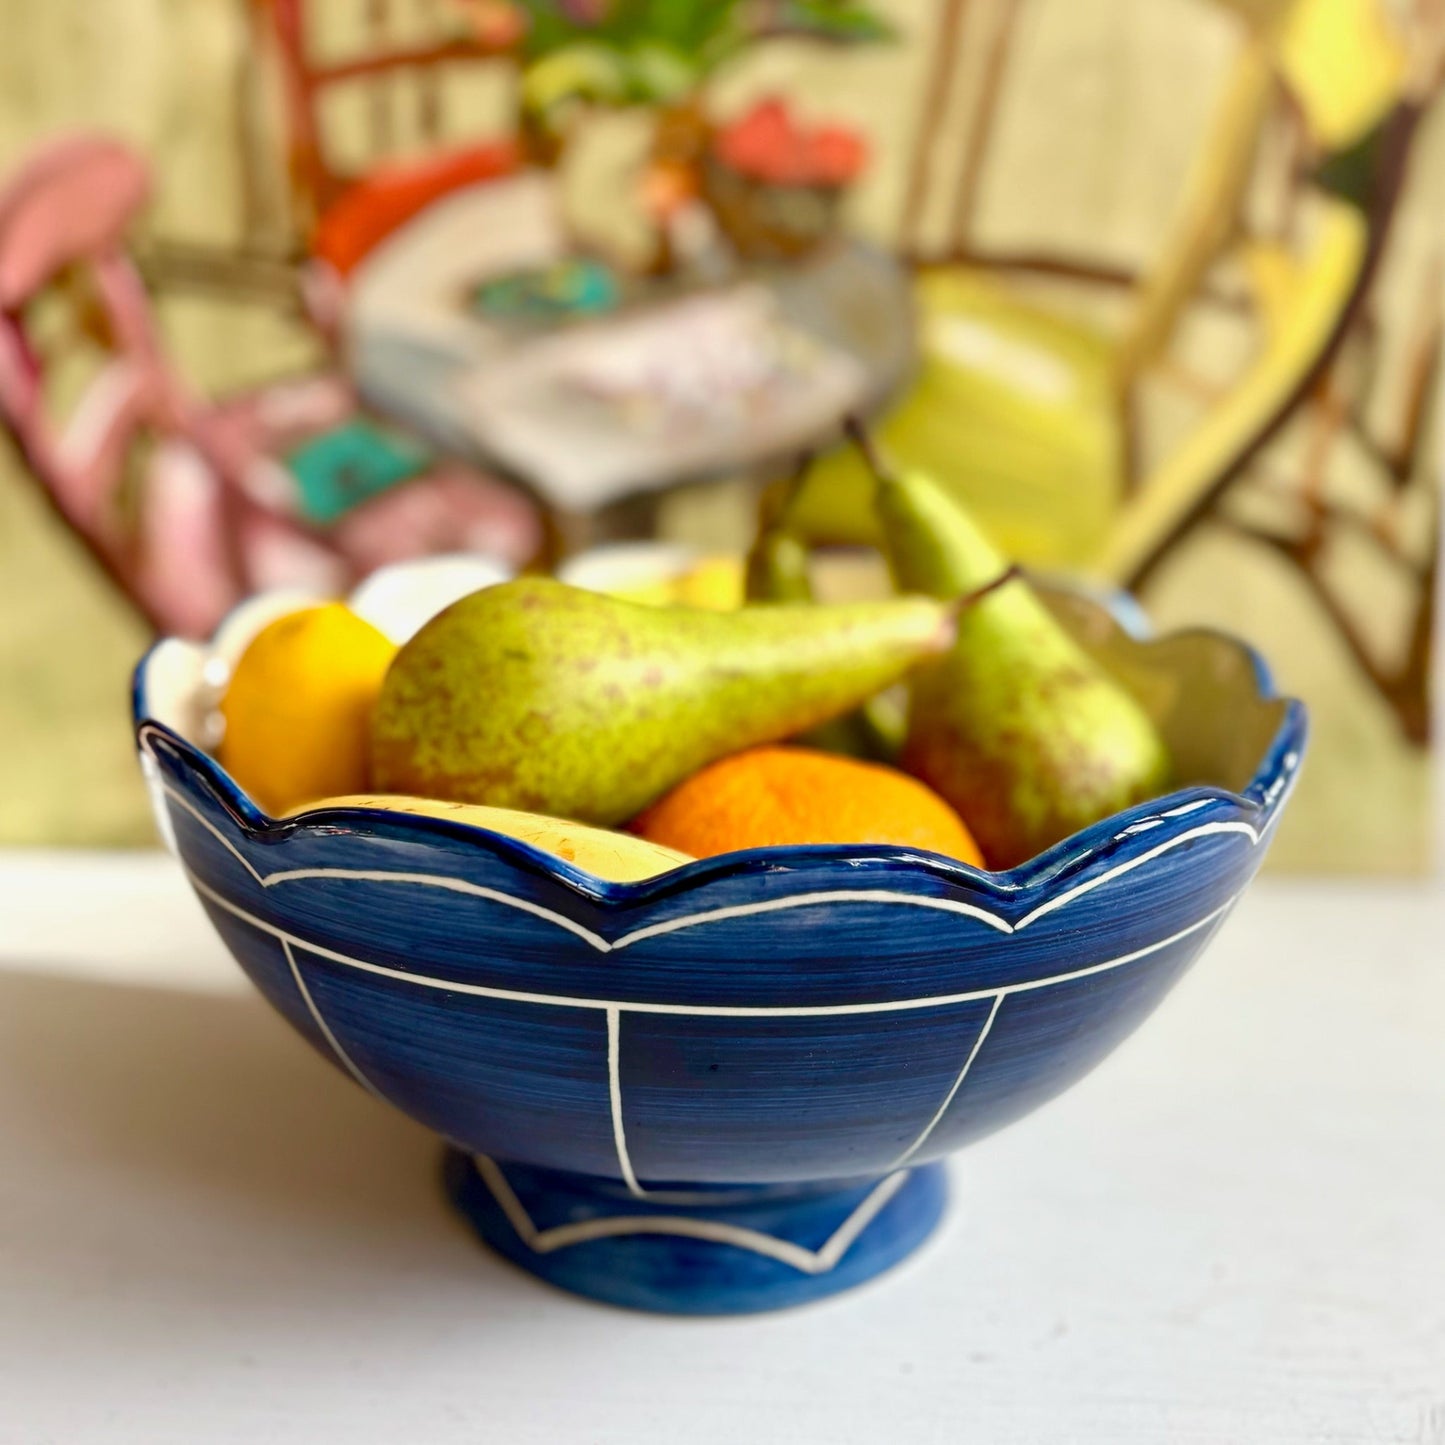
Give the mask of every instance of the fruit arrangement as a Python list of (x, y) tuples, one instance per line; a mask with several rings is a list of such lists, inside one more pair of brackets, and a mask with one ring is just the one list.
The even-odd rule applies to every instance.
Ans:
[(1166, 744), (1140, 704), (1078, 644), (945, 489), (924, 475), (896, 475), (876, 464), (875, 505), (897, 594), (870, 602), (820, 603), (812, 596), (806, 545), (789, 528), (787, 497), (772, 507), (746, 565), (746, 602), (731, 608), (605, 594), (540, 575), (477, 589), (445, 607), (399, 646), (339, 602), (303, 608), (263, 627), (237, 661), (221, 701), (221, 761), (264, 809), (279, 815), (344, 803), (449, 817), (516, 837), (604, 878), (633, 882), (705, 856), (760, 846), (817, 843), (888, 844), (943, 854), (983, 868), (1009, 869), (1109, 814), (1167, 791), (1172, 777)]

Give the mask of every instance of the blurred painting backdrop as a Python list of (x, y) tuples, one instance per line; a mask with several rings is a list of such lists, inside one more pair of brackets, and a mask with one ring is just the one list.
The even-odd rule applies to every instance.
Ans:
[(1036, 567), (1137, 589), (1159, 626), (1222, 626), (1254, 641), (1314, 712), (1314, 754), (1273, 859), (1288, 868), (1410, 873), (1428, 862), (1431, 661), (1439, 531), (1438, 398), (1445, 232), (1445, 113), (1435, 103), (1445, 18), (1435, 0), (807, 0), (744, 5), (582, 0), (0, 0), (0, 410), (11, 438), (0, 454), (0, 843), (130, 845), (153, 840), (126, 728), (126, 676), (155, 626), (202, 633), (245, 590), (282, 581), (339, 589), (392, 558), (475, 547), (517, 566), (615, 536), (655, 533), (710, 550), (745, 544), (759, 488), (805, 445), (820, 452), (799, 505), (820, 544), (866, 544), (869, 527), (857, 459), (832, 443), (843, 412), (866, 407), (891, 455), (945, 474), (1004, 543)]

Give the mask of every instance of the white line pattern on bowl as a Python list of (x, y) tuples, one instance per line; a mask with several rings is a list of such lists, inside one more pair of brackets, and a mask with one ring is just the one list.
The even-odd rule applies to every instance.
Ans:
[[(606, 1016), (610, 1116), (620, 1174), (629, 1192), (641, 1201), (703, 1203), (716, 1197), (700, 1193), (649, 1192), (638, 1180), (627, 1148), (620, 1074), (621, 1016), (625, 1011), (690, 1016), (798, 1017), (913, 1010), (989, 998), (991, 1008), (954, 1082), (930, 1120), (891, 1167), (897, 1171), (916, 1155), (948, 1112), (979, 1055), (1007, 994), (1037, 990), (1117, 968), (1151, 955), (1216, 922), (1233, 906), (1238, 894), (1187, 928), (1134, 952), (1061, 974), (997, 988), (920, 998), (849, 1004), (757, 1007), (639, 1002), (541, 994), (451, 981), (390, 968), (338, 952), (282, 930), (232, 903), (186, 868), (193, 886), (204, 898), (279, 941), (301, 997), (339, 1063), (370, 1093), (385, 1097), (347, 1053), (321, 1013), (292, 949), (299, 948), (345, 966), (424, 987), (520, 1002), (603, 1010)], [(602, 952), (614, 951), (644, 939), (711, 922), (814, 904), (869, 902), (929, 907), (975, 917), (1007, 936), (1015, 934), (1040, 917), (1185, 842), (1204, 836), (1237, 833), (1258, 847), (1279, 815), (1278, 811), (1263, 830), (1242, 822), (1210, 823), (1191, 830), (1042, 904), (1015, 924), (978, 906), (881, 890), (833, 890), (710, 910), (642, 928), (611, 941), (553, 910), (481, 885), (448, 876), (372, 870), (317, 868), (261, 874), (222, 831), (181, 792), (163, 784), (164, 793), (212, 834), (262, 888), (308, 879), (337, 878), (432, 887), (485, 898), (557, 924)], [(1172, 813), (1186, 813), (1203, 804), (1190, 804)]]
[(777, 1260), (807, 1275), (819, 1275), (832, 1271), (866, 1227), (880, 1213), (906, 1181), (911, 1171), (901, 1169), (886, 1176), (870, 1192), (821, 1247), (815, 1251), (769, 1234), (715, 1220), (673, 1216), (615, 1216), (588, 1220), (538, 1230), (498, 1165), (485, 1155), (474, 1155), (476, 1170), (520, 1238), (533, 1252), (546, 1253), (602, 1238), (641, 1234), (691, 1238), (733, 1246)]
[(877, 902), (927, 908), (975, 917), (1006, 934), (1017, 933), (1042, 916), (1185, 843), (1206, 836), (1240, 833), (1256, 847), (1268, 836), (1284, 809), (1277, 810), (1262, 830), (1240, 821), (1203, 824), (1176, 836), (1150, 850), (1041, 904), (1015, 925), (1000, 916), (975, 905), (884, 890), (827, 890), (709, 910), (647, 926), (610, 941), (556, 911), (484, 886), (443, 875), (371, 870), (323, 868), (288, 870), (262, 875), (235, 846), (182, 792), (167, 786), (164, 793), (191, 815), (227, 849), (259, 885), (266, 889), (279, 883), (326, 878), (349, 878), (361, 881), (405, 883), (482, 897), (547, 920), (584, 939), (601, 953), (619, 950), (644, 939), (714, 921), (816, 904), (847, 902)]
[(621, 1016), (624, 1011), (700, 1015), (816, 1016), (821, 1013), (896, 1011), (991, 997), (991, 1007), (956, 1079), (937, 1110), (913, 1142), (889, 1168), (898, 1171), (916, 1154), (945, 1116), (980, 1053), (1007, 994), (1037, 989), (1135, 961), (1215, 921), (1234, 904), (1234, 898), (1185, 931), (1151, 947), (1106, 963), (1044, 980), (967, 994), (876, 1005), (799, 1006), (795, 1008), (742, 1008), (719, 1006), (665, 1006), (579, 999), (569, 996), (527, 996), (477, 985), (462, 985), (369, 965), (286, 934), (232, 905), (192, 876), (193, 886), (219, 906), (278, 939), (305, 1004), (340, 1064), (369, 1092), (386, 1102), (386, 1096), (363, 1072), (340, 1043), (316, 1004), (293, 951), (296, 946), (327, 959), (406, 981), (483, 996), (604, 1010), (606, 1016), (610, 1119), (620, 1175), (630, 1194), (641, 1200), (697, 1205), (718, 1202), (718, 1194), (701, 1191), (649, 1191), (640, 1183), (632, 1165), (626, 1140), (621, 1079)]
[(985, 1041), (992, 1029), (1005, 995), (1000, 993), (995, 995), (989, 1012), (973, 1044), (955, 1081), (931, 1119), (909, 1147), (896, 1159), (891, 1167), (895, 1169), (903, 1167), (920, 1149), (943, 1119), (977, 1058)]
[[(668, 1004), (540, 994), (459, 982), (398, 970), (347, 955), (282, 930), (228, 900), (186, 868), (191, 882), (200, 895), (253, 927), (278, 939), (303, 1001), (339, 1062), (369, 1093), (386, 1098), (343, 1048), (319, 1009), (293, 950), (298, 948), (342, 965), (423, 987), (520, 1002), (602, 1010), (606, 1017), (610, 1116), (620, 1174), (629, 1192), (639, 1200), (709, 1203), (709, 1195), (647, 1191), (635, 1174), (627, 1147), (620, 1073), (621, 1017), (625, 1011), (688, 1016), (797, 1017), (903, 1011), (988, 999), (992, 1006), (952, 1086), (919, 1135), (890, 1168), (897, 1171), (915, 1156), (947, 1113), (979, 1055), (1007, 994), (1037, 990), (1121, 967), (1162, 950), (1219, 920), (1237, 901), (1239, 893), (1183, 930), (1134, 952), (1062, 974), (993, 988), (920, 998), (831, 1005), (747, 1006)], [(371, 881), (434, 883), (521, 907), (539, 916), (555, 918), (606, 952), (607, 941), (556, 914), (495, 890), (440, 877), (339, 869), (298, 870), (262, 876), (185, 796), (170, 788), (165, 791), (220, 841), (262, 886), (303, 877), (351, 877)], [(878, 890), (843, 890), (799, 895), (773, 904), (857, 901), (917, 903), (915, 897)], [(686, 922), (698, 923), (770, 910), (744, 906), (691, 916)], [(1193, 832), (1243, 831), (1256, 846), (1267, 831), (1238, 824), (1206, 826)], [(1038, 908), (1015, 927), (996, 919), (1002, 931), (1012, 934), (1047, 910)], [(664, 930), (643, 928), (610, 946), (614, 948)], [(1061, 896), (1060, 904), (1094, 887), (1101, 879)], [(1105, 877), (1129, 871), (1127, 864)]]
[(359, 1067), (343, 1047), (322, 1014), (307, 984), (296, 960), (292, 945), (287, 939), (281, 939), (281, 946), (300, 995), (318, 1028), (335, 1056), (357, 1083), (382, 1102), (390, 1102)]
[(1197, 921), (1166, 938), (1132, 952), (1061, 974), (989, 988), (915, 998), (839, 1004), (746, 1006), (740, 1005), (660, 1003), (655, 1001), (606, 999), (582, 996), (545, 994), (445, 979), (392, 968), (344, 954), (281, 929), (234, 904), (187, 870), (192, 886), (204, 898), (266, 934), (328, 960), (396, 981), (442, 991), (550, 1006), (701, 1017), (808, 1017), (908, 1011), (1037, 990), (1112, 970), (1167, 948), (1220, 919), (1242, 895), (1243, 889)]

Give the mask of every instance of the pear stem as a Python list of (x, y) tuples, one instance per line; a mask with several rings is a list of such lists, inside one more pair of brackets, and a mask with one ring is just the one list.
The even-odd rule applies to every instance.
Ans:
[(758, 526), (759, 534), (786, 526), (788, 516), (803, 489), (816, 458), (816, 451), (807, 448), (799, 453), (790, 472), (783, 478), (767, 487), (760, 495), (758, 509)]
[(1024, 578), (1023, 568), (1019, 564), (1015, 563), (1010, 565), (996, 577), (981, 586), (959, 596), (952, 603), (950, 609), (951, 615), (955, 618), (1009, 583)]
[(859, 416), (851, 414), (843, 420), (842, 427), (845, 434), (861, 455), (865, 463), (877, 480), (893, 480), (894, 474), (891, 467), (887, 465), (868, 428)]
[(941, 650), (948, 650), (956, 642), (959, 619), (962, 614), (1009, 583), (1023, 577), (1023, 569), (1015, 562), (1007, 567), (1004, 571), (984, 585), (956, 597), (946, 606), (944, 613), (947, 629), (946, 640), (941, 642)]
[(783, 501), (779, 509), (779, 518), (786, 518), (804, 488), (816, 458), (816, 452), (812, 449), (801, 451), (796, 460), (794, 467), (787, 480), (783, 495)]

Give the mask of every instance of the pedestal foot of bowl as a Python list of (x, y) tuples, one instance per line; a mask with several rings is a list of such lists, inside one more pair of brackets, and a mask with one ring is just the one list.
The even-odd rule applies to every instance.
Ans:
[(902, 1260), (925, 1240), (941, 1217), (946, 1191), (942, 1166), (934, 1164), (901, 1170), (879, 1179), (838, 1187), (794, 1186), (644, 1191), (640, 1198), (613, 1181), (498, 1162), (452, 1149), (445, 1157), (444, 1177), (451, 1200), (489, 1246), (527, 1271), (565, 1290), (620, 1306), (677, 1314), (729, 1314), (770, 1310), (821, 1298), (855, 1286)]

